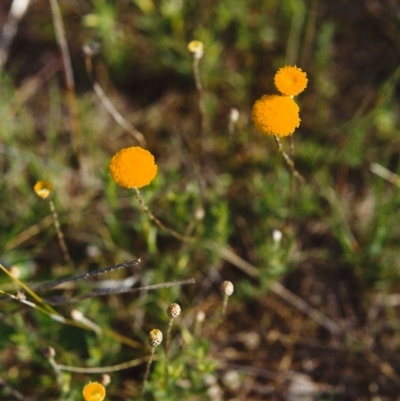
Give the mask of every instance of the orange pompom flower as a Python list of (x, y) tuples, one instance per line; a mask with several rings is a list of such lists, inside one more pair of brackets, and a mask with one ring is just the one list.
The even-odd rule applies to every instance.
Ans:
[(52, 192), (52, 185), (49, 181), (43, 180), (42, 181), (38, 181), (34, 186), (34, 190), (37, 195), (41, 198), (43, 199), (47, 199), (51, 194)]
[(127, 188), (133, 188), (135, 187), (140, 188), (149, 184), (155, 177), (157, 173), (157, 166), (155, 163), (154, 156), (148, 151), (140, 147), (130, 147), (122, 149), (115, 154), (112, 158), (109, 165), (109, 172), (116, 183), (121, 186)]
[(286, 66), (279, 69), (276, 74), (274, 80), (275, 85), (279, 92), (287, 96), (294, 96), (300, 93), (306, 88), (308, 81), (306, 73), (299, 68), (295, 66)]
[(252, 111), (252, 119), (257, 129), (268, 135), (286, 136), (292, 134), (299, 125), (300, 123), (299, 112), (299, 108), (293, 99), (287, 96), (275, 95), (265, 95), (255, 102)]
[(84, 387), (82, 392), (84, 400), (87, 401), (100, 401), (104, 400), (106, 394), (105, 387), (101, 384), (97, 382), (91, 382)]

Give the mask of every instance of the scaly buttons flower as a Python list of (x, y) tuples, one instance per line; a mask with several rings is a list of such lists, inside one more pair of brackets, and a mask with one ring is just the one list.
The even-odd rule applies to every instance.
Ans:
[(87, 401), (100, 401), (104, 400), (106, 393), (105, 389), (103, 385), (97, 382), (91, 382), (84, 387), (82, 392), (84, 400)]
[(149, 339), (149, 343), (151, 346), (152, 347), (156, 347), (161, 344), (161, 343), (163, 339), (163, 335), (161, 331), (157, 329), (154, 329), (150, 331), (148, 339)]
[(299, 68), (295, 66), (286, 66), (279, 69), (276, 74), (274, 80), (275, 85), (279, 92), (281, 92), (283, 95), (292, 96), (298, 95), (300, 93), (306, 88), (308, 81), (306, 73)]
[(109, 166), (110, 173), (115, 182), (119, 185), (126, 188), (131, 188), (135, 187), (140, 188), (149, 184), (155, 177), (157, 173), (157, 166), (155, 163), (154, 156), (148, 151), (140, 147), (130, 147), (119, 150), (111, 159)]
[(299, 112), (299, 108), (292, 98), (287, 96), (275, 95), (265, 95), (255, 102), (252, 111), (252, 119), (257, 129), (264, 133), (269, 135), (286, 136), (292, 134), (299, 125), (300, 123)]

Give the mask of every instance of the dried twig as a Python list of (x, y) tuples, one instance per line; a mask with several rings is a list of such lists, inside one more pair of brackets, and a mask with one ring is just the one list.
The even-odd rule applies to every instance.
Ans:
[(80, 136), (78, 124), (76, 103), (75, 86), (71, 61), (63, 21), (57, 0), (50, 0), (51, 7), (55, 29), (56, 39), (61, 51), (65, 76), (68, 109), (70, 114), (70, 127), (73, 139), (73, 143), (74, 149), (78, 162), (80, 161), (81, 151)]
[(30, 0), (13, 0), (10, 11), (4, 24), (2, 31), (0, 35), (0, 68), (4, 67), (4, 66), (7, 61), (9, 53), (9, 50), (16, 34), (17, 33), (19, 24), (24, 15), (25, 14), (30, 3)]
[(146, 147), (146, 141), (144, 135), (138, 130), (122, 116), (108, 97), (100, 85), (96, 80), (94, 76), (92, 61), (92, 56), (97, 51), (97, 47), (93, 45), (85, 45), (83, 50), (85, 57), (85, 63), (87, 72), (92, 82), (94, 92), (95, 92), (101, 102), (108, 112), (116, 122), (118, 124), (125, 130), (133, 136), (142, 147)]

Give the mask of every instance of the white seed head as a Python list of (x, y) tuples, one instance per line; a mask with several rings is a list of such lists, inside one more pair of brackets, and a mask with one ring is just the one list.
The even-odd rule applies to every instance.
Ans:
[(169, 305), (167, 309), (167, 313), (170, 318), (175, 318), (179, 316), (181, 312), (181, 308), (179, 304), (175, 303), (173, 303)]
[(161, 331), (157, 329), (154, 329), (150, 331), (148, 339), (149, 339), (149, 343), (152, 347), (156, 347), (161, 344), (161, 343), (163, 339), (163, 335)]
[(232, 282), (230, 281), (223, 281), (220, 287), (222, 293), (227, 296), (231, 296), (233, 294), (234, 290), (234, 286)]

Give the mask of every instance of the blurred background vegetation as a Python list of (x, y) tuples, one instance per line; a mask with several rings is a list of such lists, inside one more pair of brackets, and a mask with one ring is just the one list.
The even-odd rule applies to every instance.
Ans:
[[(66, 318), (75, 307), (104, 330), (99, 334), (57, 322), (49, 316), (5, 296), (0, 301), (0, 399), (5, 400), (81, 400), (81, 389), (88, 381), (100, 380), (99, 374), (61, 372), (58, 376), (42, 351), (53, 346), (58, 364), (80, 367), (108, 366), (148, 356), (147, 334), (154, 326), (165, 332), (169, 321), (165, 311), (170, 302), (179, 302), (183, 311), (173, 327), (170, 353), (158, 350), (144, 397), (139, 396), (146, 364), (113, 373), (107, 391), (108, 400), (396, 400), (400, 390), (399, 288), (400, 284), (399, 166), (400, 26), (399, 6), (395, 0), (190, 0), (88, 0), (59, 1), (75, 81), (75, 92), (68, 89), (49, 0), (31, 1), (2, 64), (0, 75), (0, 263), (15, 270), (24, 283), (31, 285), (91, 271), (141, 257), (141, 264), (56, 292), (68, 297), (88, 291), (95, 285), (111, 285), (133, 277), (136, 286), (196, 278), (196, 285), (89, 299), (54, 308)], [(287, 64), (300, 66), (308, 74), (309, 86), (297, 99), (302, 121), (294, 135), (296, 167), (306, 179), (305, 186), (294, 183), (272, 138), (257, 132), (251, 122), (251, 108), (255, 100), (265, 93), (275, 93), (272, 79), (277, 69)], [(133, 191), (117, 187), (106, 170), (111, 156), (122, 147), (139, 145), (134, 134), (115, 122), (93, 88), (98, 85), (129, 124), (144, 135), (147, 149), (154, 154), (160, 170), (154, 182), (140, 192), (154, 214), (169, 227), (197, 238), (194, 243), (184, 243), (158, 229), (140, 209)], [(48, 204), (35, 196), (33, 185), (44, 178), (54, 185), (54, 202), (73, 264), (65, 263)], [(192, 39), (203, 41), (205, 53), (199, 64), (202, 93), (196, 91), (192, 58), (186, 46)], [(225, 316), (221, 319), (222, 297), (218, 287), (223, 280), (230, 280), (236, 285)], [(95, 43), (100, 48), (92, 59), (93, 73), (88, 72), (83, 46)], [(6, 274), (0, 273), (0, 289), (12, 294), (19, 288)], [(0, 1), (0, 26), (6, 26), (12, 0)], [(108, 329), (139, 342), (136, 348), (105, 334)], [(238, 122), (229, 120), (233, 108), (239, 112)], [(3, 28), (0, 49), (5, 47)]]

